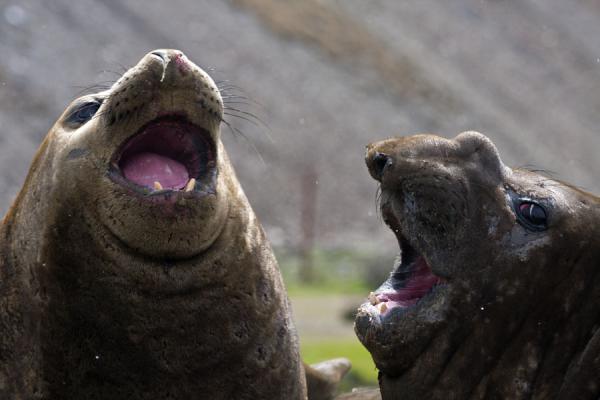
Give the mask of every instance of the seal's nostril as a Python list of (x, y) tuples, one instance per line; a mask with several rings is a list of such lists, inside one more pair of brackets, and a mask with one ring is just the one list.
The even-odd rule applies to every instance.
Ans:
[(386, 167), (392, 164), (392, 160), (391, 157), (383, 153), (375, 152), (372, 158), (371, 162), (371, 166), (374, 178), (378, 180), (382, 179)]
[(168, 56), (166, 52), (166, 51), (161, 50), (158, 50), (151, 52), (151, 54), (160, 58), (161, 58), (162, 61), (165, 62), (168, 60)]

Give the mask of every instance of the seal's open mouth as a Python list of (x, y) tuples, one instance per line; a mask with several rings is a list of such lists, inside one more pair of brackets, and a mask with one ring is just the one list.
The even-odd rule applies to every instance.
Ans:
[(145, 194), (151, 194), (175, 192), (191, 192), (201, 188), (201, 179), (214, 164), (213, 158), (212, 141), (207, 131), (180, 117), (162, 117), (148, 123), (122, 145), (113, 158), (111, 165), (111, 176), (119, 183)]
[(394, 308), (402, 308), (406, 309), (415, 305), (423, 298), (433, 291), (435, 287), (445, 282), (444, 278), (435, 275), (432, 270), (425, 257), (421, 254), (398, 232), (396, 233), (400, 247), (401, 255), (392, 272), (390, 277), (376, 292), (372, 292), (369, 296), (369, 300), (372, 305), (377, 307), (381, 315), (384, 315)]

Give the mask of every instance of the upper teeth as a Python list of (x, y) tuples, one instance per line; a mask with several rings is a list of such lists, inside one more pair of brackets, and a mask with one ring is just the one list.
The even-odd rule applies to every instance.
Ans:
[(155, 181), (154, 184), (154, 189), (158, 191), (163, 190), (163, 188), (160, 182), (159, 181)]

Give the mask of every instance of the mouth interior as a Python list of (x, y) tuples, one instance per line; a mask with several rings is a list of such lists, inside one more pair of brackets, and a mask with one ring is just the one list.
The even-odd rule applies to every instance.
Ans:
[(385, 314), (394, 308), (407, 308), (413, 306), (422, 298), (431, 292), (433, 288), (443, 282), (442, 278), (435, 275), (432, 271), (430, 266), (425, 258), (403, 238), (400, 238), (401, 257), (400, 262), (396, 267), (388, 280), (377, 293), (372, 293), (369, 297), (371, 304), (377, 307), (381, 314)]
[(156, 120), (145, 126), (141, 131), (126, 142), (118, 157), (117, 164), (124, 178), (128, 181), (140, 186), (154, 190), (172, 190), (193, 189), (202, 171), (202, 164), (206, 154), (208, 146), (200, 128), (186, 121), (168, 118)]

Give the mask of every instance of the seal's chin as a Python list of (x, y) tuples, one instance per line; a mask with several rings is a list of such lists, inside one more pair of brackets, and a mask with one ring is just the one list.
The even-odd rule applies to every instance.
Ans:
[(140, 194), (151, 196), (161, 195), (170, 197), (174, 194), (181, 193), (191, 193), (205, 191), (202, 186), (203, 180), (209, 170), (214, 167), (213, 142), (208, 132), (204, 129), (191, 123), (181, 116), (168, 116), (156, 119), (148, 123), (132, 136), (117, 150), (111, 162), (109, 174), (112, 180)]
[(369, 296), (369, 301), (371, 305), (375, 307), (381, 316), (385, 316), (394, 309), (406, 310), (416, 306), (421, 300), (429, 295), (439, 286), (447, 283), (446, 279), (436, 275), (433, 271), (426, 258), (413, 247), (408, 240), (403, 237), (398, 231), (396, 233), (400, 247), (400, 257), (394, 267), (389, 279), (375, 292), (371, 292)]

